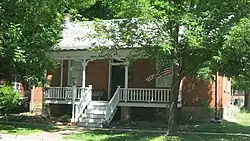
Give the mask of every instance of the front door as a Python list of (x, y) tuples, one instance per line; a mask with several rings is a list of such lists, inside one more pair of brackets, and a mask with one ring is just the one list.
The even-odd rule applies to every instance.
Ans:
[(111, 99), (112, 97), (115, 92), (117, 88), (117, 86), (119, 86), (124, 87), (125, 79), (125, 67), (123, 66), (112, 66), (111, 75)]

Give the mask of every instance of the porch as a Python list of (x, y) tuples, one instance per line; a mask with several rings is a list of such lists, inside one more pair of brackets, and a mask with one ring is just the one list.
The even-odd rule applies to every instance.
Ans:
[(162, 89), (140, 88), (121, 88), (119, 85), (116, 90), (112, 96), (108, 101), (94, 101), (92, 97), (100, 96), (100, 93), (93, 90), (91, 85), (85, 88), (81, 87), (77, 87), (75, 85), (71, 87), (49, 87), (45, 89), (44, 96), (44, 102), (48, 104), (68, 104), (72, 105), (72, 117), (71, 122), (77, 122), (78, 126), (91, 127), (101, 127), (108, 126), (111, 122), (119, 106), (120, 107), (152, 107), (163, 108), (168, 106), (170, 99), (170, 95), (171, 89)]
[[(155, 88), (124, 88), (118, 87), (116, 91), (118, 103), (117, 106), (138, 107), (167, 107), (167, 106), (170, 101), (170, 95), (171, 89)], [(91, 86), (83, 88), (84, 87), (76, 87), (76, 92), (74, 96), (73, 87), (49, 87), (45, 88), (44, 97), (44, 102), (48, 104), (74, 104), (78, 105), (80, 101), (83, 96), (83, 94), (88, 88), (92, 88), (92, 86)], [(103, 92), (97, 90), (91, 89), (91, 101), (100, 101), (101, 97), (103, 96)], [(109, 101), (115, 96), (113, 95), (112, 94), (112, 98), (106, 101)]]

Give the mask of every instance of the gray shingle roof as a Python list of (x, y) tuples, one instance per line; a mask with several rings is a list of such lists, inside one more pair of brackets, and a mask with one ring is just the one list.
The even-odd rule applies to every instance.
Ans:
[[(113, 42), (112, 43), (112, 39), (102, 39), (96, 36), (97, 37), (90, 37), (90, 35), (92, 35), (97, 34), (93, 25), (94, 23), (93, 21), (83, 22), (69, 22), (69, 21), (64, 23), (64, 28), (62, 32), (62, 38), (59, 43), (55, 46), (56, 50), (83, 50), (93, 48), (97, 46), (103, 46), (108, 47), (112, 45), (116, 45), (118, 44), (124, 48), (128, 48), (132, 47), (125, 43), (122, 43), (118, 40), (113, 40)], [(143, 25), (144, 24), (140, 24), (139, 29), (143, 32), (148, 34), (148, 37), (147, 35), (149, 41), (152, 41), (152, 44), (157, 43), (155, 42), (158, 37), (158, 33), (157, 32), (159, 31), (156, 25), (154, 24), (149, 24), (151, 23)], [(138, 39), (137, 36), (130, 37), (137, 42), (139, 43), (137, 45), (134, 41), (134, 43), (132, 46), (140, 47), (141, 45), (146, 44), (145, 40), (142, 39), (146, 37), (140, 38), (140, 33), (141, 32), (137, 32), (139, 37)], [(119, 24), (115, 23), (123, 20), (121, 20), (105, 20), (105, 26), (109, 26), (113, 28), (118, 31), (119, 31), (119, 27), (117, 30), (115, 26)], [(136, 19), (130, 21), (131, 23), (135, 22), (136, 24)], [(116, 37), (119, 39), (120, 35)]]
[(88, 37), (91, 35), (89, 34), (95, 33), (95, 31), (93, 27), (91, 26), (93, 22), (85, 22), (84, 24), (80, 22), (77, 23), (73, 22), (67, 22), (64, 24), (64, 28), (62, 32), (62, 38), (59, 43), (55, 46), (56, 49), (61, 50), (83, 50), (95, 47), (96, 46), (101, 44), (102, 43), (100, 40), (100, 39)]

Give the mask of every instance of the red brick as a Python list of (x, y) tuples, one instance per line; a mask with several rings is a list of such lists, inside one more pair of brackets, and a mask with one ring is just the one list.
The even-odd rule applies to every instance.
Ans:
[(131, 75), (129, 79), (129, 87), (146, 88), (151, 88), (155, 87), (155, 79), (151, 80), (153, 81), (147, 82), (145, 79), (149, 76), (155, 73), (156, 69), (155, 61), (151, 59), (142, 59), (144, 60), (139, 60), (135, 62), (135, 63), (132, 67), (130, 71)]
[(96, 60), (88, 63), (86, 71), (86, 85), (92, 85), (93, 89), (101, 89), (106, 91), (107, 93), (108, 89), (108, 83), (109, 67), (108, 60)]

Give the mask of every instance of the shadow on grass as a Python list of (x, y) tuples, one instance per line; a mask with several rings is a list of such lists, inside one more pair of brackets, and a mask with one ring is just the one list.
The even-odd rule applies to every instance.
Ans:
[[(241, 124), (233, 122), (224, 121), (221, 123), (209, 123), (191, 124), (182, 124), (178, 125), (178, 131), (193, 132), (203, 132), (222, 133), (241, 133), (250, 134), (250, 118), (246, 118), (245, 120), (249, 120), (249, 123)], [(153, 122), (134, 122), (130, 121), (125, 123), (124, 121), (120, 123), (113, 124), (110, 128), (115, 129), (130, 129), (149, 130), (159, 130), (166, 131), (168, 128), (168, 124)]]
[[(145, 133), (127, 132), (123, 132), (105, 131), (101, 131), (95, 130), (97, 131), (91, 131), (82, 133), (72, 134), (65, 137), (68, 139), (82, 140), (87, 141), (131, 141), (150, 141), (157, 138), (162, 138), (162, 134), (158, 133), (150, 134), (152, 133)], [(158, 141), (157, 139), (156, 141)]]
[(16, 134), (20, 134), (25, 135), (37, 132), (45, 131), (48, 132), (55, 132), (59, 130), (58, 128), (48, 125), (44, 125), (28, 124), (24, 124), (20, 123), (16, 124), (5, 123), (1, 123), (0, 126), (0, 133), (5, 133)]
[(232, 122), (223, 122), (221, 123), (217, 123), (219, 124), (213, 123), (208, 123), (192, 125), (180, 125), (179, 127), (179, 131), (203, 132), (218, 133), (235, 133), (250, 134), (250, 126), (248, 125), (244, 125)]
[(19, 114), (11, 114), (13, 115), (4, 116), (0, 117), (0, 121), (16, 122), (34, 123), (45, 124), (49, 124), (53, 123), (58, 122), (58, 119), (54, 118), (50, 117), (52, 118), (47, 118), (40, 115), (27, 115), (23, 114), (25, 115)]
[(242, 136), (224, 135), (205, 135), (185, 134), (181, 134), (177, 136), (165, 136), (164, 134), (158, 133), (153, 133), (125, 132), (120, 132), (102, 131), (90, 131), (92, 132), (87, 132), (69, 135), (65, 137), (68, 139), (72, 139), (86, 141), (249, 141), (250, 137), (246, 136)]

